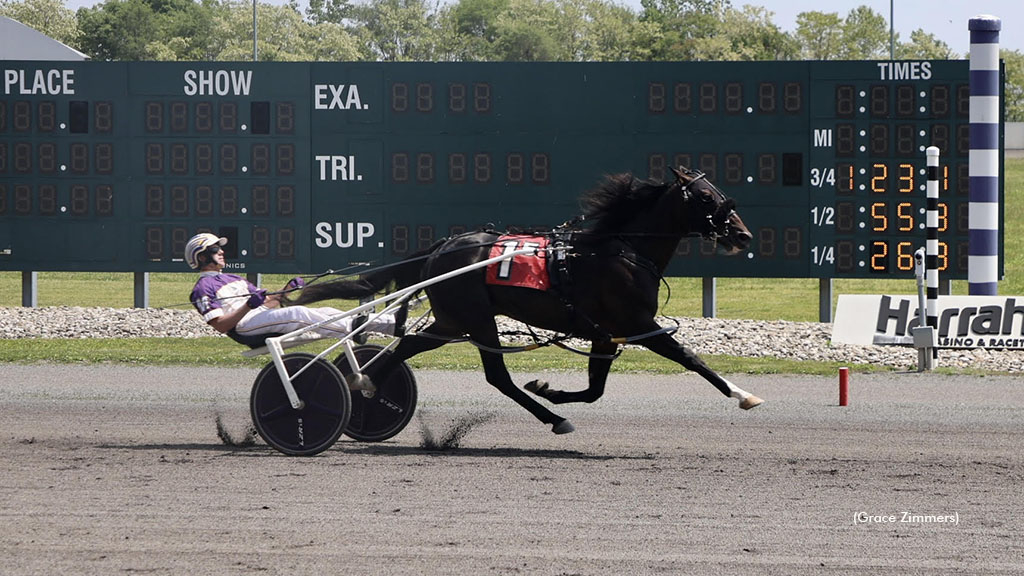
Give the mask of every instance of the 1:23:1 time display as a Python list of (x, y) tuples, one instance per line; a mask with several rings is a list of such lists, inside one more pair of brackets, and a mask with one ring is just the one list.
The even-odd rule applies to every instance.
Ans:
[[(836, 193), (842, 195), (851, 195), (856, 193), (858, 189), (863, 191), (868, 190), (875, 194), (883, 194), (893, 192), (909, 194), (914, 192), (917, 181), (915, 174), (915, 165), (908, 163), (899, 163), (894, 169), (888, 163), (872, 163), (869, 179), (867, 169), (861, 169), (859, 175), (868, 178), (865, 184), (864, 180), (858, 185), (858, 175), (853, 164), (846, 163), (840, 164), (836, 167)], [(950, 169), (948, 165), (942, 166), (940, 178), (940, 193), (948, 193), (950, 186)], [(957, 175), (960, 179), (959, 186), (964, 189), (966, 171), (965, 167), (963, 176)]]

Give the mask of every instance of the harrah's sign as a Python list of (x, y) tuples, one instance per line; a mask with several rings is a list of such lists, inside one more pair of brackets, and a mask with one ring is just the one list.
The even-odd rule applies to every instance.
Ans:
[[(940, 296), (937, 301), (938, 332), (938, 346), (944, 348), (1024, 349), (1024, 296)], [(902, 337), (913, 335), (910, 330), (919, 325), (918, 296), (874, 295), (840, 295), (831, 340), (836, 343), (867, 345), (896, 342)]]

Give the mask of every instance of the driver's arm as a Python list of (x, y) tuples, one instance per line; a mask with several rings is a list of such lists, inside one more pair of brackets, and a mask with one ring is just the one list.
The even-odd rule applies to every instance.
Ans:
[(230, 313), (221, 315), (208, 321), (209, 325), (222, 334), (226, 333), (233, 329), (250, 310), (249, 308), (242, 306)]
[[(222, 334), (226, 333), (235, 328), (244, 316), (252, 310), (247, 306), (242, 306), (230, 313), (218, 316), (208, 321), (209, 325)], [(263, 303), (266, 308), (275, 308), (280, 307), (280, 295), (268, 295)]]

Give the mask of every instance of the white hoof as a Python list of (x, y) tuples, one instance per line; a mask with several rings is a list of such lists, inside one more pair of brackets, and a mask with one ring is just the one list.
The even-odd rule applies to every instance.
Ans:
[(748, 410), (757, 406), (763, 403), (763, 399), (753, 395), (750, 395), (740, 401), (739, 407), (744, 410)]
[(556, 425), (552, 426), (552, 432), (559, 435), (571, 433), (575, 431), (575, 427), (571, 423), (569, 420), (564, 420)]

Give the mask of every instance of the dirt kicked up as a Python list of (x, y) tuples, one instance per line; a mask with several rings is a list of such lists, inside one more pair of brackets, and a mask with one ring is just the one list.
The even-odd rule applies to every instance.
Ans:
[[(606, 396), (595, 404), (557, 407), (578, 426), (575, 433), (559, 437), (486, 384), (481, 374), (419, 371), (419, 414), (401, 434), (382, 444), (364, 444), (345, 439), (313, 458), (285, 457), (263, 444), (228, 446), (217, 436), (220, 431), (237, 440), (249, 430), (248, 394), (255, 370), (97, 366), (4, 366), (0, 366), (0, 547), (4, 552), (1, 574), (289, 574), (312, 573), (387, 574), (855, 574), (1020, 573), (1024, 568), (1024, 500), (1018, 487), (1024, 482), (1024, 386), (1015, 378), (896, 374), (851, 377), (850, 407), (837, 407), (837, 378), (731, 375), (736, 383), (766, 399), (765, 405), (744, 413), (697, 376), (611, 375)], [(584, 388), (585, 374), (515, 375), (518, 383), (541, 377), (560, 387)], [(441, 441), (461, 423), (473, 422), (447, 447)]]

